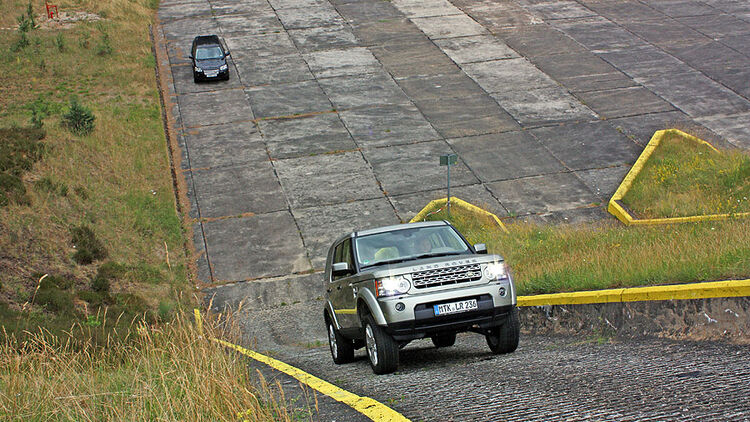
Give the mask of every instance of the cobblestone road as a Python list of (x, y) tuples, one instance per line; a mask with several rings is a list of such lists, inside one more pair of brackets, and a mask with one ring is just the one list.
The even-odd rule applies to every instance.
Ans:
[(293, 364), (359, 394), (371, 396), (399, 411), (414, 421), (593, 420), (654, 420), (735, 421), (750, 420), (750, 349), (746, 346), (648, 340), (612, 340), (592, 338), (523, 336), (520, 348), (512, 355), (491, 356), (482, 336), (470, 335), (460, 336), (456, 346), (446, 349), (435, 349), (429, 340), (421, 340), (402, 349), (400, 370), (394, 375), (373, 376), (362, 350), (357, 354), (362, 358), (350, 365), (334, 366), (327, 348), (313, 349), (288, 358)]

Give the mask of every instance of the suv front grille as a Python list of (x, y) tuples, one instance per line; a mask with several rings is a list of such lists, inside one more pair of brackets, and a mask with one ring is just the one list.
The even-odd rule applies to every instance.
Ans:
[(412, 273), (412, 277), (413, 285), (418, 288), (432, 287), (480, 280), (482, 277), (482, 272), (479, 263), (459, 266), (429, 270)]

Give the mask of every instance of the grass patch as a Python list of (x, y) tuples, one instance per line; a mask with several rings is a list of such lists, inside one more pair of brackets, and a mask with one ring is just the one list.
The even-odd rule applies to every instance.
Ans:
[(648, 160), (621, 201), (640, 218), (664, 218), (719, 214), (730, 214), (750, 212), (750, 156), (745, 151), (717, 151), (704, 144), (696, 142), (674, 133), (669, 133), (662, 140)]
[[(581, 225), (551, 226), (517, 222), (507, 226), (510, 233), (503, 232), (494, 221), (488, 222), (454, 206), (449, 219), (472, 243), (486, 243), (490, 252), (502, 255), (510, 265), (520, 294), (524, 295), (703, 281), (737, 278), (747, 278), (750, 274), (750, 222), (746, 219), (706, 222), (676, 225), (625, 227), (615, 221)], [(442, 212), (428, 218), (434, 220), (444, 219), (446, 215)]]
[[(185, 238), (180, 219), (176, 212), (148, 29), (159, 2), (151, 0), (62, 0), (56, 2), (61, 12), (85, 12), (105, 19), (79, 22), (63, 28), (44, 25), (44, 1), (32, 0), (30, 16), (27, 1), (10, 0), (0, 3), (0, 27), (11, 27), (23, 21), (23, 30), (10, 31), (0, 41), (0, 72), (5, 75), (0, 105), (0, 301), (10, 310), (35, 314), (22, 326), (34, 333), (33, 322), (50, 329), (84, 321), (101, 307), (113, 307), (112, 312), (147, 308), (148, 320), (158, 320), (159, 315), (171, 315), (191, 298), (184, 250)], [(37, 286), (42, 274), (66, 274), (72, 284), (56, 303), (52, 290)], [(120, 265), (118, 274), (107, 273), (112, 265)], [(67, 324), (54, 322), (68, 317)], [(7, 326), (18, 325), (13, 317)]]
[[(91, 316), (86, 322), (72, 327), (67, 335), (54, 336), (45, 331), (37, 332), (23, 343), (12, 337), (0, 335), (0, 379), (4, 380), (0, 395), (0, 419), (5, 421), (92, 420), (141, 421), (147, 420), (222, 421), (246, 420), (251, 421), (288, 421), (294, 418), (294, 408), (303, 407), (314, 413), (314, 403), (298, 403), (293, 405), (285, 400), (279, 384), (269, 385), (246, 365), (241, 355), (227, 352), (225, 348), (196, 331), (189, 318), (180, 313), (170, 325), (156, 326), (127, 321), (127, 339), (100, 348), (81, 339), (94, 337), (93, 332), (112, 332), (113, 319), (103, 314)], [(228, 335), (217, 330), (210, 320), (205, 320), (204, 329), (217, 335)]]

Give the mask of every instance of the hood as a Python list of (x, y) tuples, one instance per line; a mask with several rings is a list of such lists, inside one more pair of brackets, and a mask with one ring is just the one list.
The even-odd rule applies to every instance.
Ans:
[(196, 66), (202, 69), (217, 69), (227, 62), (223, 59), (205, 59), (203, 60), (196, 60)]
[(462, 255), (457, 255), (438, 257), (434, 257), (416, 260), (412, 260), (400, 263), (380, 265), (365, 269), (362, 273), (372, 273), (376, 278), (404, 274), (421, 271), (472, 264), (478, 264), (496, 262), (502, 262), (503, 258), (498, 255), (488, 255), (464, 254)]

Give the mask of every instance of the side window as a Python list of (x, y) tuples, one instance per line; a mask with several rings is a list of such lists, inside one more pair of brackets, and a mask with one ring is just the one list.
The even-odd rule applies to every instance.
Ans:
[[(352, 253), (351, 240), (352, 239), (348, 238), (335, 247), (333, 258), (333, 263), (344, 262), (348, 264), (350, 270), (354, 270), (354, 258)], [(336, 275), (332, 276), (332, 280), (336, 280), (348, 276), (346, 275)]]
[(352, 251), (351, 238), (347, 238), (342, 244), (343, 248), (342, 253), (342, 260), (339, 262), (347, 262), (349, 268), (353, 273), (355, 268), (354, 263), (354, 259)]

